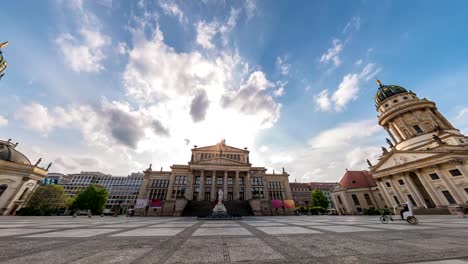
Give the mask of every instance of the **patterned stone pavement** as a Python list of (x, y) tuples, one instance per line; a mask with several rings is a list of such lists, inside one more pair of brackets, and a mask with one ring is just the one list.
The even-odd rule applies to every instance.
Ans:
[(381, 225), (377, 216), (300, 216), (246, 217), (239, 221), (201, 221), (194, 218), (178, 218), (168, 217), (154, 218), (124, 217), (119, 217), (0, 217), (0, 263), (97, 263), (101, 264), (112, 263), (401, 263), (468, 264), (468, 219), (457, 218), (453, 216), (418, 216), (420, 224), (415, 226), (402, 221), (396, 221)]

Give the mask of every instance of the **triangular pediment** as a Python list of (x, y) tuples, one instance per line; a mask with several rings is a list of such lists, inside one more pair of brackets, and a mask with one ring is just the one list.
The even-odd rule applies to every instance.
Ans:
[(193, 164), (202, 165), (211, 165), (215, 164), (232, 165), (245, 165), (245, 163), (239, 161), (233, 160), (227, 158), (221, 157), (214, 157), (216, 158), (206, 159)]
[(219, 151), (226, 152), (240, 152), (244, 153), (249, 151), (242, 149), (241, 149), (226, 145), (225, 142), (226, 141), (221, 141), (221, 142), (215, 145), (208, 146), (196, 148), (191, 150), (196, 151), (217, 152), (221, 152)]
[(442, 153), (437, 152), (412, 151), (392, 151), (383, 157), (376, 165), (372, 167), (372, 172), (388, 169), (395, 167), (412, 163), (431, 157), (436, 156)]

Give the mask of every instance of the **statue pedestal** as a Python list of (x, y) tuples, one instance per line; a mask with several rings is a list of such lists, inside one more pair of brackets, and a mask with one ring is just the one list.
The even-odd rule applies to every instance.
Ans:
[(223, 214), (227, 213), (227, 209), (225, 208), (224, 204), (220, 203), (217, 203), (213, 210), (213, 213), (216, 214)]

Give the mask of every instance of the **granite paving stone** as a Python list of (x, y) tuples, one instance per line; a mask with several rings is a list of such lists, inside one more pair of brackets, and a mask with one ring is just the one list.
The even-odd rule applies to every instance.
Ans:
[(201, 263), (223, 263), (268, 264), (285, 263), (412, 263), (457, 264), (468, 263), (468, 219), (462, 219), (455, 216), (421, 216), (419, 218), (419, 225), (411, 225), (404, 222), (391, 222), (387, 224), (381, 224), (378, 216), (267, 216), (243, 217), (241, 221), (213, 221), (199, 220), (193, 217), (91, 217), (81, 216), (76, 218), (51, 216), (43, 217), (0, 217), (0, 264), (38, 263), (57, 264), (109, 263), (134, 264)]

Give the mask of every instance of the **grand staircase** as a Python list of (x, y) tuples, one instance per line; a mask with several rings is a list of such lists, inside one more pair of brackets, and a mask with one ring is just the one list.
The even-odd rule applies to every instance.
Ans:
[[(204, 217), (209, 215), (211, 211), (214, 207), (214, 201), (188, 201), (188, 202), (183, 211), (182, 216), (191, 216)], [(224, 201), (224, 204), (229, 214), (236, 216), (252, 216), (253, 212), (248, 201), (237, 201)]]

